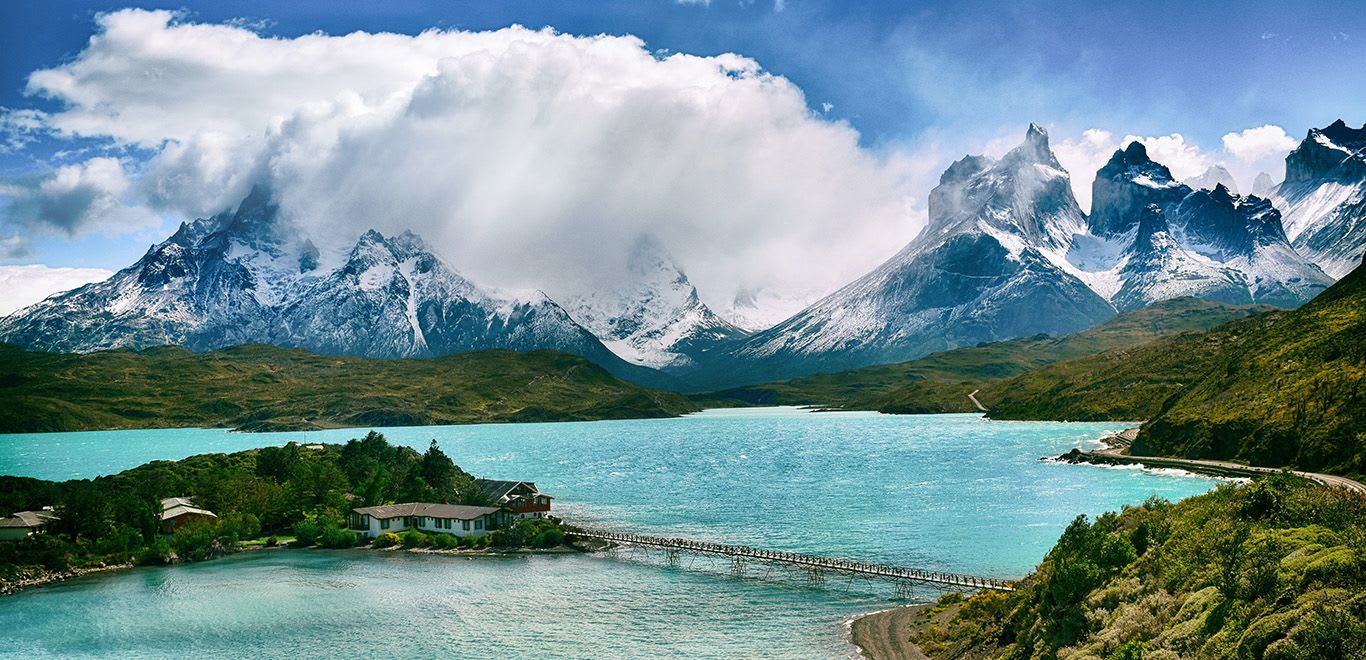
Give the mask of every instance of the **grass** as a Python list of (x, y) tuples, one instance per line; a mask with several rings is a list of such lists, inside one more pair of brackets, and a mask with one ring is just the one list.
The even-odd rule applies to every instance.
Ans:
[(1182, 333), (1137, 346), (1115, 350), (1050, 365), (1007, 379), (982, 384), (982, 391), (976, 396), (989, 408), (992, 419), (1097, 421), (1108, 420), (1139, 421), (1149, 419), (1160, 413), (1163, 403), (1195, 382), (1213, 365), (1220, 352), (1244, 341), (1251, 331), (1275, 322), (1283, 316), (1283, 312), (1271, 312), (1224, 324), (1208, 331)]
[(904, 363), (877, 366), (694, 395), (693, 400), (709, 406), (766, 405), (807, 405), (906, 413), (970, 412), (975, 410), (966, 394), (991, 383), (1059, 362), (1114, 349), (1136, 346), (1175, 333), (1204, 329), (1271, 309), (1263, 306), (1236, 306), (1184, 297), (1126, 313), (1086, 330), (1061, 337), (1043, 335), (984, 344), (942, 352)]
[(1260, 465), (1297, 467), (1302, 469), (1356, 476), (1366, 475), (1366, 266), (1360, 267), (1302, 307), (1270, 323), (1251, 328), (1241, 339), (1222, 348), (1197, 380), (1163, 403), (1160, 412), (1142, 427), (1133, 452), (1199, 458), (1230, 458)]
[(665, 417), (696, 411), (698, 406), (679, 394), (645, 388), (617, 378), (580, 357), (549, 351), (523, 353), (500, 351), (468, 353), (432, 359), (382, 360), (318, 355), (301, 350), (259, 345), (238, 346), (202, 354), (172, 347), (76, 354), (40, 353), (0, 344), (0, 432), (33, 432), (182, 427), (227, 427), (250, 431), (301, 430), (341, 427), (584, 420)]
[(1069, 527), (1036, 570), (1019, 583), (1013, 593), (979, 593), (961, 604), (947, 622), (928, 620), (912, 629), (912, 639), (934, 658), (1225, 658), (1366, 658), (1366, 497), (1313, 485), (1294, 477), (1278, 474), (1244, 486), (1230, 486), (1174, 504), (1157, 500), (1088, 522), (1083, 515)]

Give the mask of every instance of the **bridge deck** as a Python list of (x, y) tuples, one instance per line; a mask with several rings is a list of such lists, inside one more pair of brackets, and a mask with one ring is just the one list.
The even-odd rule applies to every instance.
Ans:
[(835, 558), (713, 543), (680, 538), (659, 537), (628, 533), (581, 529), (568, 533), (573, 536), (611, 542), (737, 558), (744, 558), (800, 566), (805, 568), (899, 580), (908, 580), (961, 587), (1002, 591), (1013, 591), (1013, 587), (1004, 581), (982, 577)]

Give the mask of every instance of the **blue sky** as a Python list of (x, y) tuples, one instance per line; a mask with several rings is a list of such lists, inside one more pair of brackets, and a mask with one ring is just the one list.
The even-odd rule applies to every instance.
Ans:
[(635, 34), (652, 47), (706, 55), (733, 51), (750, 57), (804, 89), (813, 105), (830, 102), (835, 116), (849, 119), (862, 132), (866, 144), (913, 139), (927, 128), (1039, 121), (1089, 124), (1112, 120), (1134, 133), (1184, 132), (1206, 142), (1240, 127), (1272, 122), (1299, 132), (1366, 105), (1366, 87), (1351, 79), (1366, 62), (1366, 15), (1359, 2), (1099, 2), (1080, 10), (1075, 2), (834, 2), (787, 0), (777, 12), (773, 2), (718, 0), (703, 5), (660, 1), (526, 2), (197, 2), (52, 2), (4, 4), (0, 9), (0, 107), (43, 105), (21, 93), (28, 73), (77, 54), (91, 34), (95, 13), (133, 6), (185, 10), (190, 19), (205, 22), (243, 21), (270, 35), (295, 36), (315, 31), (340, 34), (357, 30), (414, 33), (433, 27), (481, 30), (519, 24), (577, 34)]
[[(706, 56), (737, 53), (795, 84), (815, 118), (854, 129), (858, 148), (879, 159), (901, 154), (928, 164), (908, 180), (908, 195), (922, 198), (945, 162), (968, 151), (1002, 151), (1032, 120), (1050, 127), (1055, 140), (1081, 141), (1087, 128), (1113, 133), (1109, 141), (1095, 140), (1102, 152), (1123, 136), (1182, 136), (1215, 161), (1224, 135), (1268, 124), (1281, 127), (1294, 139), (1339, 117), (1361, 124), (1366, 88), (1358, 79), (1366, 66), (1366, 15), (1358, 2), (1172, 2), (1114, 3), (1036, 2), (825, 2), (810, 0), (690, 3), (667, 1), (509, 2), (153, 2), (140, 4), (55, 1), (0, 4), (0, 108), (58, 113), (70, 102), (24, 92), (30, 73), (76, 61), (97, 29), (96, 15), (130, 6), (178, 10), (180, 22), (239, 25), (266, 37), (389, 31), (411, 35), (429, 29), (492, 30), (516, 24), (574, 35), (636, 35), (658, 56), (678, 52)], [(0, 209), (0, 238), (22, 239), (29, 247), (7, 262), (116, 269), (132, 261), (188, 212), (168, 203), (154, 209), (161, 222), (89, 223), (101, 230), (55, 231), (35, 215), (20, 223), (15, 203)], [(38, 131), (0, 154), (0, 175), (12, 186), (31, 186), (57, 168), (103, 155), (118, 159), (130, 192), (147, 179), (144, 166), (160, 148), (117, 137)], [(887, 255), (869, 254), (871, 264)]]

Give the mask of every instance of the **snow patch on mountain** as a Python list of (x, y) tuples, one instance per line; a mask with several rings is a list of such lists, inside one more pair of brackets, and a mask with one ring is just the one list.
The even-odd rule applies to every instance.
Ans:
[(667, 252), (653, 239), (646, 237), (637, 241), (628, 259), (626, 280), (623, 285), (565, 299), (565, 306), (572, 317), (596, 336), (614, 353), (629, 363), (664, 370), (680, 370), (695, 366), (698, 356), (748, 334), (714, 314), (699, 298), (695, 288)]

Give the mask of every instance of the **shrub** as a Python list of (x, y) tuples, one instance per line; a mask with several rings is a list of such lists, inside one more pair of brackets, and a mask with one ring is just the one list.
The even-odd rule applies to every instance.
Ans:
[(171, 538), (170, 544), (179, 559), (191, 561), (197, 561), (216, 557), (231, 551), (232, 543), (228, 538), (222, 535), (216, 523), (205, 521), (194, 521), (176, 529)]
[(452, 549), (458, 547), (460, 543), (458, 537), (450, 534), (440, 533), (430, 535), (430, 540), (432, 547), (442, 549)]
[(172, 555), (172, 549), (168, 541), (164, 538), (159, 538), (151, 545), (144, 548), (138, 557), (137, 563), (143, 565), (158, 565), (167, 563)]
[(265, 547), (270, 547), (272, 548), (277, 546), (279, 542), (277, 536), (270, 536), (265, 543)]
[(329, 522), (324, 524), (318, 538), (317, 544), (322, 547), (329, 548), (349, 548), (355, 546), (357, 542), (357, 535), (349, 529), (345, 529), (338, 525)]
[(426, 547), (430, 542), (429, 536), (420, 531), (413, 528), (402, 533), (401, 537), (402, 543), (405, 547)]
[(378, 548), (392, 547), (399, 544), (401, 541), (400, 537), (395, 533), (391, 532), (386, 532), (381, 534), (374, 540), (373, 545)]
[(223, 535), (228, 536), (234, 541), (254, 538), (260, 534), (261, 526), (257, 517), (253, 514), (241, 512), (230, 512), (224, 514), (219, 522), (220, 531)]
[(511, 527), (498, 530), (484, 537), (494, 546), (504, 548), (523, 547), (553, 547), (563, 544), (565, 536), (563, 527), (557, 520), (547, 519), (526, 519), (516, 521)]
[(309, 516), (297, 522), (293, 526), (293, 531), (296, 537), (295, 545), (302, 546), (308, 546), (315, 545), (322, 531), (320, 522), (314, 517)]

